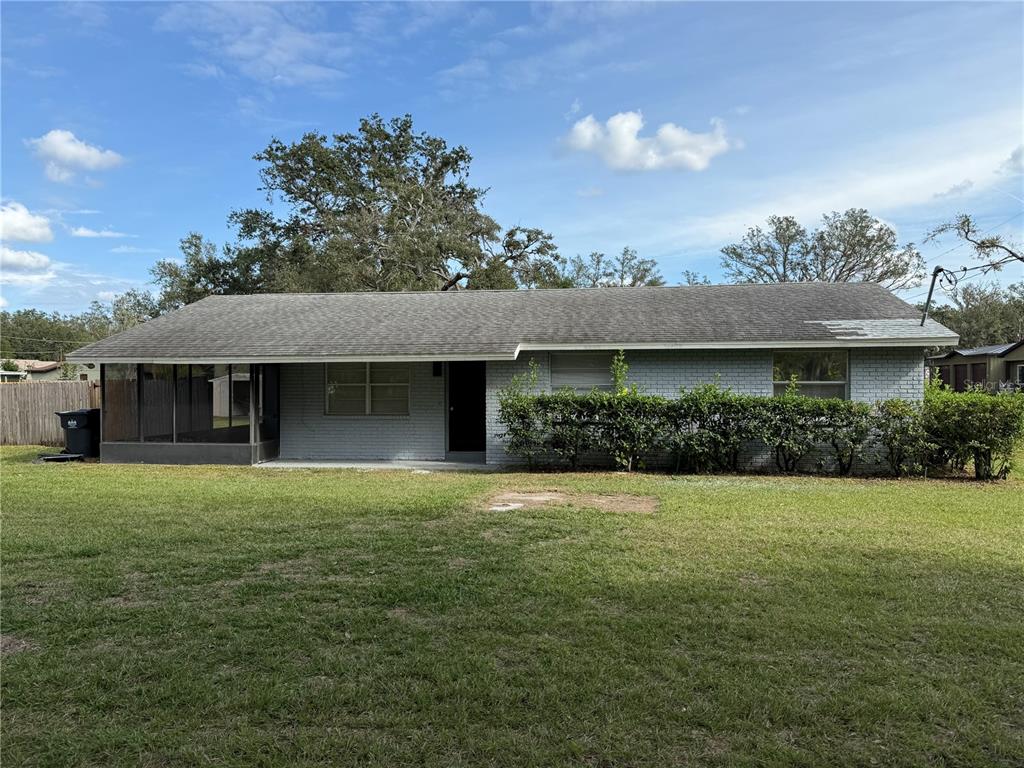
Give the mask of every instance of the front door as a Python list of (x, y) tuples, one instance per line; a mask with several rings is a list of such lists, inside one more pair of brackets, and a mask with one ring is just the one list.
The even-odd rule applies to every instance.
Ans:
[(448, 452), (481, 452), (485, 450), (486, 434), (485, 417), (485, 362), (453, 362), (448, 364)]

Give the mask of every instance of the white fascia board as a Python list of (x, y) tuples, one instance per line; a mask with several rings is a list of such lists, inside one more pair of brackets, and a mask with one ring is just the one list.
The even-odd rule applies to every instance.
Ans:
[(460, 361), (515, 361), (515, 352), (505, 354), (475, 355), (441, 354), (425, 355), (376, 355), (326, 356), (286, 356), (262, 357), (246, 356), (214, 357), (207, 356), (195, 357), (147, 357), (143, 356), (127, 357), (102, 356), (92, 357), (76, 357), (71, 354), (65, 356), (67, 360), (82, 364), (116, 364), (121, 363), (138, 364), (247, 364), (365, 362), (437, 362)]
[(670, 343), (643, 343), (631, 342), (609, 343), (547, 344), (522, 344), (517, 352), (542, 351), (615, 351), (620, 349), (627, 350), (708, 350), (731, 349), (737, 350), (760, 349), (792, 349), (796, 348), (827, 349), (843, 348), (902, 347), (922, 348), (933, 346), (943, 346), (952, 343), (948, 337), (922, 337), (918, 338), (894, 338), (878, 339), (856, 338), (840, 338), (829, 340), (793, 340), (742, 342)]

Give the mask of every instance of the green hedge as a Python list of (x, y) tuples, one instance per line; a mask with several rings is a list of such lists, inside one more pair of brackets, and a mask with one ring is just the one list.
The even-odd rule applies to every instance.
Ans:
[[(1015, 445), (1024, 437), (1024, 393), (956, 392), (929, 386), (922, 405), (894, 399), (874, 405), (800, 396), (793, 385), (782, 397), (762, 397), (738, 394), (711, 384), (684, 391), (675, 399), (647, 395), (625, 385), (626, 367), (621, 352), (613, 365), (614, 391), (579, 394), (567, 389), (545, 394), (536, 391), (537, 375), (534, 366), (527, 376), (517, 378), (499, 397), (499, 415), (507, 451), (533, 468), (543, 465), (576, 469), (610, 459), (627, 471), (642, 469), (651, 457), (670, 457), (675, 471), (706, 473), (741, 470), (743, 453), (769, 452), (779, 472), (790, 473), (806, 468), (849, 476), (858, 463), (873, 462), (877, 470), (898, 475), (960, 473), (971, 463), (979, 480), (1006, 477)], [(815, 467), (806, 467), (810, 456), (817, 457)]]

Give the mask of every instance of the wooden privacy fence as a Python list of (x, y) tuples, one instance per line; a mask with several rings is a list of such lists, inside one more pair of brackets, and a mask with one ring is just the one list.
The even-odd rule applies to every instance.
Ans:
[(100, 407), (100, 388), (97, 383), (85, 381), (67, 381), (33, 382), (0, 383), (0, 444), (17, 445), (64, 445), (64, 435), (55, 412), (79, 409)]

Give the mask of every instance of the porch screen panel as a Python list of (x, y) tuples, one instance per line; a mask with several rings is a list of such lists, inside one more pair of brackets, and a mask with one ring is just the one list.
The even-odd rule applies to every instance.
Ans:
[(146, 442), (173, 442), (174, 401), (175, 396), (174, 379), (174, 366), (170, 365), (142, 364), (142, 439)]
[(252, 374), (255, 378), (254, 396), (256, 400), (257, 431), (256, 436), (257, 441), (277, 440), (279, 436), (279, 378), (277, 365), (259, 365), (253, 367)]
[(103, 380), (102, 387), (104, 407), (103, 412), (103, 441), (108, 442), (135, 442), (139, 440), (138, 423), (138, 365), (132, 364), (106, 364), (103, 369)]
[(213, 433), (213, 390), (214, 366), (210, 365), (179, 366), (177, 424), (177, 442), (212, 442)]
[(241, 428), (247, 428), (249, 424), (251, 392), (250, 383), (250, 366), (246, 364), (232, 364), (230, 368), (231, 381), (230, 388), (230, 426), (233, 432), (239, 432)]

